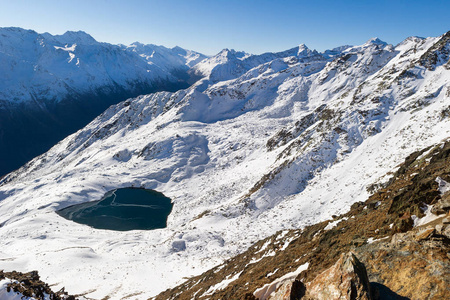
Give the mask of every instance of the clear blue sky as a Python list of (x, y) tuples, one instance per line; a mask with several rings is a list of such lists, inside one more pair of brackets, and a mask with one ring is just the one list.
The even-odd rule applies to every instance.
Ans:
[(82, 30), (92, 35), (96, 40), (104, 42), (129, 44), (135, 41), (150, 43), (172, 47), (176, 45), (208, 54), (215, 54), (225, 47), (257, 54), (261, 52), (286, 50), (302, 43), (313, 49), (323, 50), (345, 44), (361, 44), (372, 37), (377, 37), (389, 43), (395, 44), (410, 36), (438, 36), (450, 30), (450, 0), (382, 0), (376, 1), (354, 0), (330, 1), (272, 0), (125, 0), (0, 0), (0, 27), (14, 26), (54, 34), (61, 34), (68, 30)]

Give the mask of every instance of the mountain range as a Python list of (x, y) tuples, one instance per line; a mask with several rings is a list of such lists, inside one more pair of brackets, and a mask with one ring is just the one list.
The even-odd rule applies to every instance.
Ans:
[[(344, 46), (320, 53), (302, 45), (283, 52), (254, 55), (226, 49), (214, 56), (197, 61), (195, 52), (174, 48), (177, 59), (160, 60), (163, 71), (181, 56), (185, 74), (180, 77), (193, 84), (184, 89), (147, 94), (112, 105), (86, 126), (57, 143), (49, 150), (0, 180), (0, 253), (2, 268), (21, 271), (38, 270), (43, 280), (73, 293), (96, 299), (149, 298), (202, 273), (247, 250), (260, 240), (283, 231), (306, 228), (348, 212), (353, 204), (364, 201), (380, 187), (386, 187), (398, 167), (410, 153), (445, 142), (450, 136), (450, 31), (442, 36), (425, 38), (411, 37), (394, 46), (375, 38), (359, 46)], [(154, 189), (172, 199), (173, 208), (164, 229), (117, 232), (96, 229), (61, 218), (55, 211), (72, 205), (100, 199), (106, 192), (125, 187)], [(141, 70), (150, 70), (149, 58), (156, 57), (153, 46), (133, 45), (112, 47), (121, 55), (140, 55), (146, 60)], [(75, 48), (71, 42), (53, 49), (76, 65), (78, 57), (69, 55), (82, 44), (81, 39)], [(229, 272), (229, 277), (222, 278), (223, 290), (241, 274)], [(207, 298), (222, 290), (221, 286), (196, 296)], [(275, 252), (265, 251), (264, 256), (276, 256)], [(169, 298), (182, 297), (173, 292)], [(125, 71), (120, 77), (129, 80)]]
[(186, 73), (192, 66), (206, 57), (202, 54), (177, 47), (170, 49), (162, 46), (134, 44), (126, 46), (98, 42), (85, 32), (67, 32), (63, 35), (39, 34), (34, 31), (17, 28), (0, 28), (0, 67), (3, 71), (0, 76), (0, 156), (8, 159), (0, 160), (0, 176), (16, 169), (34, 157), (44, 152), (61, 139), (81, 128), (91, 121), (108, 107), (130, 97), (162, 90), (175, 91), (189, 86), (190, 76)]

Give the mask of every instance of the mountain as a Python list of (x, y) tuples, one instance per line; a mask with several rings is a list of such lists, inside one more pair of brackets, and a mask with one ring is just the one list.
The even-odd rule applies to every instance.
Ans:
[(194, 66), (189, 72), (195, 76), (207, 77), (213, 82), (223, 81), (233, 79), (242, 75), (251, 69), (269, 62), (273, 62), (273, 67), (275, 71), (275, 64), (279, 59), (280, 63), (279, 69), (283, 69), (283, 64), (282, 60), (288, 57), (290, 58), (290, 63), (296, 63), (301, 60), (303, 62), (311, 60), (323, 60), (331, 58), (339, 54), (349, 46), (345, 46), (331, 50), (329, 50), (322, 54), (314, 50), (310, 50), (306, 45), (303, 44), (299, 46), (282, 52), (274, 53), (266, 53), (259, 55), (252, 55), (244, 52), (226, 49), (223, 50), (215, 56), (203, 60)]
[(197, 62), (206, 57), (198, 53), (177, 47), (170, 49), (161, 46), (133, 44), (128, 47), (98, 42), (85, 32), (67, 32), (62, 35), (39, 34), (34, 31), (17, 28), (0, 28), (0, 69), (4, 71), (0, 75), (0, 156), (4, 158), (0, 163), (0, 176), (19, 167), (35, 156), (47, 150), (58, 141), (84, 126), (111, 105), (137, 95), (164, 90), (175, 91), (189, 86), (187, 70)]
[(119, 45), (124, 49), (136, 53), (145, 59), (150, 64), (154, 64), (167, 72), (182, 71), (186, 71), (190, 68), (193, 67), (201, 61), (208, 57), (204, 55), (194, 51), (184, 49), (180, 47), (168, 48), (151, 44), (144, 44), (137, 42), (127, 46)]
[[(42, 279), (57, 288), (64, 286), (72, 294), (83, 294), (93, 299), (133, 297), (143, 299), (154, 296), (247, 250), (256, 242), (282, 230), (305, 228), (349, 211), (353, 204), (367, 199), (374, 188), (385, 185), (408, 154), (441, 142), (450, 136), (449, 63), (450, 32), (439, 37), (409, 38), (395, 47), (373, 38), (363, 45), (341, 48), (327, 53), (288, 51), (289, 56), (266, 60), (237, 53), (222, 53), (220, 57), (228, 57), (210, 69), (211, 73), (188, 88), (174, 92), (159, 92), (127, 100), (111, 107), (85, 127), (57, 144), (48, 151), (2, 179), (0, 185), (0, 224), (2, 269), (22, 271), (39, 270)], [(101, 199), (106, 192), (125, 187), (143, 187), (157, 191), (172, 199), (173, 205), (166, 228), (153, 230), (113, 231), (96, 229), (61, 218), (55, 211), (72, 205)], [(216, 66), (226, 66), (216, 75), (212, 75)], [(261, 63), (253, 67), (253, 60)], [(204, 59), (198, 66), (208, 63)]]
[(364, 202), (355, 202), (349, 210), (340, 216), (300, 229), (283, 230), (252, 245), (249, 249), (200, 275), (191, 278), (182, 284), (159, 295), (155, 299), (194, 299), (224, 299), (346, 299), (445, 299), (450, 281), (450, 261), (448, 257), (450, 232), (450, 139), (444, 142), (410, 154), (385, 185), (377, 187), (376, 191)]
[(0, 28), (0, 49), (2, 69), (8, 72), (2, 72), (0, 87), (0, 99), (4, 102), (19, 103), (35, 101), (61, 101), (71, 93), (79, 94), (96, 93), (99, 89), (104, 92), (118, 88), (133, 91), (140, 89), (144, 86), (153, 86), (159, 83), (166, 82), (176, 84), (179, 78), (170, 73), (188, 69), (207, 56), (177, 47), (170, 49), (160, 46), (135, 43), (129, 46), (100, 43), (83, 31), (74, 32), (70, 31), (62, 35), (40, 34), (33, 31), (19, 28)]

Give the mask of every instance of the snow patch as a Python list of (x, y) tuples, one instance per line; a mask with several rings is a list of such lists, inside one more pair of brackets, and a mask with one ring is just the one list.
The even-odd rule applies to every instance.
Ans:
[(229, 276), (224, 280), (215, 285), (210, 287), (202, 296), (212, 295), (213, 294), (217, 291), (224, 289), (231, 283), (237, 279), (238, 279), (242, 272), (240, 272), (231, 277), (231, 275)]
[(443, 195), (449, 191), (450, 191), (450, 183), (446, 182), (445, 180), (438, 176), (435, 181), (437, 182), (439, 186), (438, 189), (441, 195)]
[(269, 298), (272, 293), (276, 291), (279, 287), (287, 281), (291, 281), (293, 282), (298, 275), (303, 271), (307, 270), (309, 265), (309, 263), (305, 263), (297, 268), (295, 271), (288, 273), (272, 282), (263, 286), (263, 287), (259, 288), (253, 293), (255, 297), (259, 299), (260, 300), (265, 300)]
[(325, 228), (323, 229), (326, 230), (330, 230), (335, 227), (341, 222), (349, 219), (347, 218), (349, 217), (344, 217), (335, 221), (329, 222)]
[(425, 215), (421, 218), (418, 218), (416, 215), (412, 215), (411, 217), (414, 222), (414, 227), (416, 227), (424, 225), (433, 221), (439, 218), (441, 216), (438, 216), (432, 213), (431, 210), (433, 206), (434, 205), (425, 205), (425, 207), (423, 209)]

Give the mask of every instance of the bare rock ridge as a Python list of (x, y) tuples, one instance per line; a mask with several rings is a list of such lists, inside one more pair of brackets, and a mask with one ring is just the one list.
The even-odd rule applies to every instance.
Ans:
[[(32, 297), (37, 300), (75, 300), (77, 297), (69, 295), (64, 289), (62, 289), (54, 293), (48, 284), (41, 281), (37, 271), (33, 271), (28, 273), (14, 272), (4, 272), (0, 270), (0, 282), (6, 281), (6, 288), (1, 290), (0, 291), (0, 299), (30, 299), (27, 297)], [(16, 294), (18, 297), (11, 296)]]
[[(447, 204), (449, 192), (444, 189), (450, 181), (450, 140), (411, 154), (387, 183), (379, 188), (364, 202), (355, 203), (350, 211), (333, 219), (298, 230), (282, 231), (251, 246), (248, 250), (203, 274), (192, 278), (179, 286), (161, 293), (155, 299), (308, 299), (448, 299), (450, 283), (450, 208)], [(283, 274), (291, 274), (306, 265), (293, 281)], [(270, 293), (261, 293), (262, 288), (272, 286)], [(231, 278), (226, 284), (219, 284)]]

